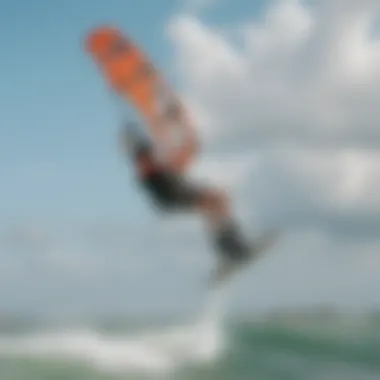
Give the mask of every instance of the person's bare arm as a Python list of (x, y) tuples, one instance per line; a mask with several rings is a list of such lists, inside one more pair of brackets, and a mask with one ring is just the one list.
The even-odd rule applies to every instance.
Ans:
[(175, 152), (171, 158), (171, 166), (177, 171), (182, 172), (186, 170), (190, 162), (198, 151), (199, 146), (196, 133), (194, 126), (191, 122), (187, 115), (183, 115), (181, 122), (180, 122), (184, 129), (183, 139), (183, 143)]
[[(164, 158), (165, 163), (171, 167), (175, 171), (180, 172), (184, 172), (187, 168), (190, 162), (198, 151), (199, 146), (195, 128), (191, 120), (180, 103), (175, 100), (169, 107), (160, 122), (159, 132), (157, 136), (159, 141), (160, 149)], [(171, 124), (180, 131), (179, 141), (173, 141), (170, 129)], [(169, 129), (169, 137), (165, 134)]]

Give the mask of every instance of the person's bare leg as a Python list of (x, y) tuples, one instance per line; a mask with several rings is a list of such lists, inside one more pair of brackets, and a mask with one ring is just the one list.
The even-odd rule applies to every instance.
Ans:
[(199, 207), (200, 212), (204, 215), (212, 227), (217, 228), (231, 218), (231, 213), (230, 202), (226, 194), (220, 191), (215, 190), (211, 189), (206, 189), (202, 194), (200, 198)]

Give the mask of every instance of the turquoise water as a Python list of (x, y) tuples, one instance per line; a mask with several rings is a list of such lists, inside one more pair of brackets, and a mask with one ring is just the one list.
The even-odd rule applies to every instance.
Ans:
[(327, 322), (305, 318), (286, 322), (280, 318), (272, 322), (258, 321), (225, 323), (208, 312), (190, 323), (176, 326), (156, 327), (120, 328), (116, 331), (108, 332), (92, 328), (40, 331), (34, 333), (10, 334), (0, 339), (0, 368), (1, 380), (13, 380), (124, 379), (183, 379), (290, 380), (380, 380), (380, 327), (378, 323), (363, 320), (347, 322), (337, 319)]
[(232, 380), (380, 380), (380, 322), (364, 317), (354, 319), (345, 317), (326, 318), (326, 315), (278, 315), (258, 320), (249, 319), (232, 322), (226, 318), (228, 307), (228, 291), (218, 290), (208, 295), (203, 309), (198, 315), (180, 323), (168, 322), (159, 324), (130, 322), (101, 328), (94, 325), (74, 328), (44, 327), (23, 329), (14, 322), (0, 334), (0, 380), (98, 380), (115, 379)]

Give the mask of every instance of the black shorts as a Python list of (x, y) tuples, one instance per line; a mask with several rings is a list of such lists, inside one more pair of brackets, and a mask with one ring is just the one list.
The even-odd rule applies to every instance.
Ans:
[(198, 205), (202, 192), (201, 187), (184, 180), (183, 177), (177, 175), (170, 172), (156, 172), (148, 176), (141, 181), (144, 188), (150, 195), (155, 205), (161, 209), (170, 211), (177, 210), (191, 209)]

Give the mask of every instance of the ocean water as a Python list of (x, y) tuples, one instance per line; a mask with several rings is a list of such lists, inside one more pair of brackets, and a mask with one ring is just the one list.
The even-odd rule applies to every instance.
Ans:
[(14, 332), (0, 335), (0, 380), (49, 380), (158, 379), (253, 380), (380, 380), (380, 324), (366, 319), (347, 320), (339, 319), (328, 321), (312, 318), (264, 320), (232, 322), (225, 320), (225, 295), (221, 292), (213, 294), (200, 314), (191, 320), (174, 326), (129, 326), (111, 332), (93, 328), (39, 330), (32, 332)]

